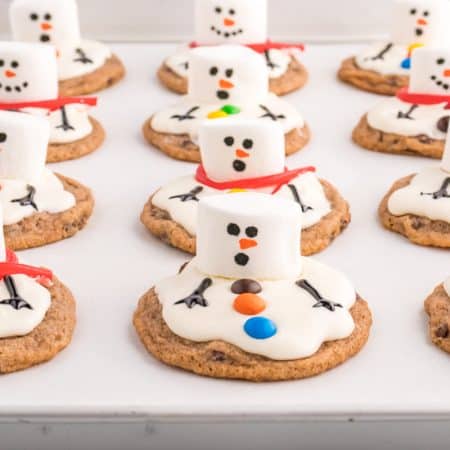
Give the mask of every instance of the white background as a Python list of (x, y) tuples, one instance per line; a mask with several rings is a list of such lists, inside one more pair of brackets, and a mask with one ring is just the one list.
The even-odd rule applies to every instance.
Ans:
[[(390, 0), (269, 0), (270, 8), (270, 35), (276, 38), (304, 39), (308, 41), (327, 40), (364, 40), (386, 33), (390, 22)], [(173, 40), (190, 39), (192, 32), (193, 14), (192, 10), (193, 0), (78, 0), (84, 35), (88, 37), (97, 37), (103, 39), (124, 41)], [(4, 36), (8, 34), (7, 7), (10, 0), (0, 0), (0, 30)]]

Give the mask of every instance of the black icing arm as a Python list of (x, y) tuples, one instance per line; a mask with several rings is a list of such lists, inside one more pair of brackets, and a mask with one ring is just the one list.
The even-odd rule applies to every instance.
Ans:
[(380, 60), (384, 60), (384, 56), (392, 49), (393, 45), (393, 43), (388, 43), (378, 54), (370, 58), (373, 61)]
[(31, 206), (38, 212), (38, 208), (34, 200), (34, 197), (36, 193), (36, 191), (35, 187), (31, 185), (27, 185), (27, 188), (28, 194), (22, 198), (16, 199), (11, 200), (12, 203), (18, 203), (23, 207), (27, 206)]
[(192, 114), (201, 108), (198, 106), (194, 106), (185, 113), (183, 114), (178, 114), (171, 116), (172, 119), (176, 119), (181, 122), (181, 121), (188, 120), (192, 120), (198, 118)]
[(270, 110), (267, 106), (263, 105), (259, 105), (265, 114), (259, 117), (261, 118), (265, 118), (267, 117), (274, 121), (287, 118), (286, 117), (286, 116), (282, 114), (277, 115)]
[(10, 298), (0, 301), (0, 305), (7, 305), (11, 306), (14, 310), (28, 309), (33, 310), (32, 306), (27, 302), (18, 294), (16, 284), (11, 276), (5, 276), (3, 280), (8, 291)]
[(89, 58), (87, 56), (83, 49), (79, 48), (78, 47), (75, 51), (78, 56), (78, 57), (73, 60), (75, 62), (80, 62), (83, 64), (93, 64), (93, 61)]
[(305, 290), (309, 294), (316, 300), (316, 304), (313, 305), (313, 308), (325, 308), (333, 313), (337, 308), (343, 308), (342, 304), (337, 303), (324, 299), (320, 293), (307, 281), (307, 280), (303, 279), (296, 282), (297, 286)]
[(295, 201), (299, 204), (303, 213), (305, 213), (314, 209), (310, 206), (308, 206), (303, 203), (299, 192), (298, 191), (297, 187), (293, 184), (289, 184), (288, 187), (290, 190), (293, 196)]
[(75, 129), (70, 123), (68, 119), (67, 112), (65, 106), (62, 106), (60, 110), (61, 112), (61, 117), (62, 123), (55, 128), (60, 129), (61, 129), (64, 131), (75, 130)]
[(205, 291), (211, 286), (213, 282), (210, 278), (205, 278), (194, 292), (187, 297), (180, 300), (174, 303), (176, 305), (185, 304), (191, 310), (196, 304), (203, 307), (207, 307), (208, 303), (204, 296)]
[(169, 197), (170, 200), (175, 199), (180, 199), (181, 202), (194, 201), (199, 202), (197, 195), (201, 193), (202, 192), (204, 188), (201, 186), (197, 186), (187, 193), (186, 194), (182, 194), (176, 195)]
[(448, 189), (450, 186), (450, 177), (447, 177), (443, 182), (442, 186), (441, 187), (438, 191), (431, 193), (427, 193), (421, 192), (421, 196), (432, 196), (433, 199), (436, 200), (443, 198), (450, 198), (450, 192), (449, 194)]

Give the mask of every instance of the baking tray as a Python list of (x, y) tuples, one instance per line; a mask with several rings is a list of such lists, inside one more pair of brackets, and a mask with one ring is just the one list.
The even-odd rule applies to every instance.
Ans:
[(101, 94), (95, 115), (105, 126), (108, 136), (105, 146), (95, 154), (77, 161), (52, 165), (53, 169), (83, 182), (92, 188), (96, 199), (95, 212), (86, 229), (71, 239), (47, 247), (23, 252), (20, 256), (35, 264), (49, 266), (73, 291), (78, 303), (78, 323), (72, 344), (51, 362), (23, 372), (0, 377), (0, 421), (4, 422), (25, 417), (50, 418), (54, 420), (143, 420), (195, 420), (233, 417), (309, 419), (390, 418), (449, 418), (450, 414), (449, 356), (433, 347), (428, 340), (423, 301), (433, 288), (450, 274), (448, 252), (415, 246), (400, 236), (384, 230), (378, 222), (376, 213), (379, 202), (393, 181), (434, 162), (426, 159), (386, 155), (362, 150), (352, 144), (349, 134), (361, 115), (380, 98), (353, 89), (338, 82), (335, 74), (341, 60), (356, 51), (357, 47), (343, 45), (309, 46), (304, 58), (312, 76), (305, 90), (288, 97), (302, 111), (313, 132), (311, 145), (287, 161), (290, 167), (314, 164), (320, 175), (334, 183), (351, 204), (353, 219), (349, 228), (331, 247), (316, 258), (347, 273), (363, 297), (369, 301), (374, 315), (374, 324), (369, 343), (358, 356), (337, 369), (312, 379), (295, 382), (264, 384), (207, 379), (165, 366), (148, 355), (135, 334), (131, 321), (139, 297), (160, 278), (173, 275), (188, 257), (153, 238), (139, 221), (140, 212), (149, 195), (172, 178), (194, 172), (194, 165), (173, 160), (146, 145), (141, 135), (141, 124), (151, 113), (178, 99), (158, 84), (155, 73), (161, 61), (175, 49), (175, 45), (117, 44), (113, 47), (127, 65), (128, 76), (122, 84)]

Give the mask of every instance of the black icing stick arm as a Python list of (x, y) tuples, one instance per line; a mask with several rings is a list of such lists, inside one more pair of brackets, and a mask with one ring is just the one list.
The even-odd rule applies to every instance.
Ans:
[(10, 276), (5, 276), (3, 280), (7, 289), (10, 298), (0, 301), (0, 305), (6, 305), (10, 306), (17, 311), (22, 309), (26, 309), (33, 310), (32, 306), (21, 297), (18, 293), (16, 285), (13, 278)]
[(303, 289), (309, 294), (313, 297), (316, 302), (313, 306), (313, 308), (325, 308), (331, 312), (334, 312), (338, 308), (343, 308), (342, 304), (337, 303), (324, 299), (317, 289), (312, 286), (307, 280), (303, 279), (296, 282), (297, 286)]
[(31, 185), (27, 185), (27, 195), (21, 198), (11, 200), (11, 203), (18, 203), (23, 207), (27, 206), (31, 206), (38, 212), (38, 208), (34, 200), (34, 197), (36, 193), (36, 191), (35, 187)]
[(437, 200), (443, 198), (450, 198), (449, 188), (450, 186), (450, 177), (447, 177), (443, 182), (441, 187), (438, 191), (430, 193), (427, 193), (421, 192), (421, 196), (430, 196), (435, 200)]
[(288, 187), (290, 190), (296, 203), (298, 203), (300, 206), (303, 213), (313, 210), (312, 206), (305, 205), (302, 200), (297, 188), (294, 184), (289, 184)]
[(187, 193), (186, 194), (182, 194), (176, 195), (169, 197), (170, 200), (174, 199), (178, 199), (182, 202), (193, 201), (199, 202), (197, 195), (201, 193), (202, 192), (204, 188), (201, 186), (197, 186)]
[(208, 303), (204, 296), (205, 291), (211, 286), (213, 282), (210, 278), (205, 278), (194, 292), (187, 297), (180, 300), (173, 304), (176, 305), (185, 304), (191, 310), (196, 304), (203, 307), (207, 307)]

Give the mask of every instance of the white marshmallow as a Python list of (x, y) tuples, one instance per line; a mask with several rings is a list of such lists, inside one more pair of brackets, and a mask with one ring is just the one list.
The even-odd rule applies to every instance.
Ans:
[(4, 237), (3, 224), (4, 226), (3, 215), (3, 211), (1, 205), (0, 206), (0, 262), (2, 262), (6, 261), (6, 246)]
[(228, 43), (251, 44), (265, 42), (267, 39), (267, 0), (196, 0), (195, 7), (195, 40), (202, 45), (212, 45)]
[(199, 202), (196, 264), (199, 270), (212, 276), (237, 279), (243, 278), (266, 279), (272, 280), (294, 278), (301, 274), (300, 236), (301, 232), (301, 210), (294, 202), (269, 195), (245, 192), (207, 197)]
[(75, 0), (15, 0), (11, 3), (10, 10), (10, 20), (14, 39), (22, 41), (50, 43), (59, 48), (76, 45), (81, 41), (80, 29), (78, 15), (78, 8)]
[(450, 134), (448, 134), (447, 137), (445, 146), (445, 150), (442, 158), (441, 165), (441, 169), (445, 171), (450, 173)]
[(267, 97), (269, 80), (267, 67), (261, 55), (243, 46), (228, 46), (206, 47), (196, 48), (191, 52), (189, 70), (189, 86), (188, 91), (190, 97), (199, 103), (220, 103), (240, 105), (250, 103), (254, 104), (261, 101)]
[(414, 93), (445, 95), (450, 95), (450, 49), (444, 49), (425, 47), (416, 50), (412, 56), (410, 83), (409, 90)]
[(11, 102), (30, 101), (54, 99), (58, 97), (58, 73), (55, 49), (49, 46), (38, 44), (11, 42), (0, 42), (0, 102)]
[(450, 17), (450, 2), (443, 0), (396, 0), (394, 4), (393, 19), (393, 24), (391, 34), (392, 40), (397, 44), (410, 45), (415, 44), (436, 45), (444, 45), (449, 42), (448, 18)]
[(0, 178), (11, 179), (19, 179), (31, 183), (38, 181), (44, 173), (47, 150), (50, 133), (50, 125), (46, 118), (23, 113), (6, 111), (0, 111)]
[(275, 122), (265, 122), (258, 119), (242, 119), (229, 118), (205, 122), (199, 129), (199, 142), (203, 165), (208, 177), (216, 181), (227, 181), (265, 176), (283, 172), (285, 165), (285, 145), (284, 132), (281, 126)]

